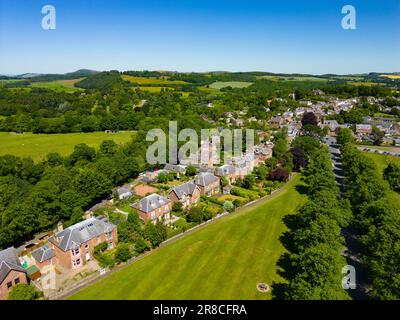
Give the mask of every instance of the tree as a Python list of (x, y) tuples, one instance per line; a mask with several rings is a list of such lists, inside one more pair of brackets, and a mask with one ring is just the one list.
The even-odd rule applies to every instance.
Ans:
[(394, 163), (390, 163), (385, 169), (383, 175), (384, 179), (388, 182), (392, 190), (396, 191), (400, 191), (400, 164)]
[(20, 284), (15, 285), (9, 293), (8, 300), (32, 300), (36, 299), (38, 294), (37, 293), (33, 286), (32, 286), (28, 284), (24, 284), (20, 283)]
[(108, 156), (112, 156), (116, 154), (118, 150), (118, 145), (112, 140), (103, 140), (100, 145), (99, 150), (102, 155)]
[(353, 133), (350, 129), (346, 128), (343, 128), (339, 127), (337, 133), (337, 143), (342, 146), (349, 143), (354, 143), (354, 140)]
[(220, 180), (221, 187), (223, 188), (229, 184), (229, 183), (228, 179), (224, 176), (222, 176)]
[(278, 168), (274, 170), (269, 173), (269, 179), (272, 181), (281, 181), (279, 182), (287, 181), (289, 177), (289, 172), (285, 169), (278, 167)]
[(318, 125), (318, 119), (316, 115), (312, 112), (308, 112), (304, 114), (302, 119), (301, 122), (303, 127), (307, 125), (319, 126)]
[(373, 145), (380, 146), (383, 142), (383, 137), (385, 136), (384, 132), (380, 131), (376, 126), (372, 126), (372, 131), (371, 136), (373, 143)]
[(177, 213), (181, 213), (182, 211), (183, 204), (182, 203), (178, 201), (179, 202), (175, 202), (172, 207), (172, 211), (176, 212)]
[(242, 187), (248, 189), (252, 189), (255, 183), (255, 179), (254, 175), (250, 174), (245, 176), (242, 183)]
[(158, 181), (160, 183), (164, 183), (168, 182), (168, 175), (165, 173), (160, 173), (158, 176), (157, 182)]
[(119, 263), (128, 261), (132, 256), (130, 248), (130, 245), (126, 243), (122, 243), (117, 246), (115, 256), (116, 261)]
[(203, 220), (203, 214), (202, 210), (198, 207), (192, 207), (187, 214), (187, 216), (186, 217), (188, 222), (190, 222), (201, 223)]
[(186, 175), (189, 177), (191, 177), (195, 175), (196, 173), (196, 168), (194, 166), (190, 165), (186, 168)]

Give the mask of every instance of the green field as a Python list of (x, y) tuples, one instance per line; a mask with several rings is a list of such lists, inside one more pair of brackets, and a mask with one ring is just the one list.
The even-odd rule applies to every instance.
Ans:
[(297, 176), (278, 193), (272, 197), (253, 206), (242, 209), (237, 213), (221, 219), (216, 222), (182, 238), (171, 244), (156, 250), (148, 256), (123, 269), (118, 271), (73, 295), (69, 299), (271, 299), (271, 293), (260, 293), (256, 288), (257, 283), (264, 282), (270, 285), (274, 282), (284, 281), (277, 273), (276, 264), (284, 249), (279, 240), (280, 235), (286, 228), (281, 220), (285, 215), (294, 213), (297, 207), (306, 201), (306, 196), (299, 194), (296, 187), (300, 182), (300, 176)]
[(330, 79), (316, 77), (310, 76), (302, 76), (304, 77), (296, 76), (281, 76), (271, 75), (267, 75), (265, 76), (258, 76), (257, 79), (264, 79), (274, 81), (283, 81), (281, 80), (288, 81), (313, 81), (322, 82), (326, 82)]
[(67, 155), (73, 151), (74, 146), (80, 143), (85, 143), (93, 147), (97, 147), (101, 141), (111, 139), (117, 143), (121, 143), (129, 141), (133, 133), (132, 131), (126, 131), (113, 134), (107, 134), (103, 132), (85, 133), (55, 134), (35, 134), (29, 133), (19, 134), (0, 132), (0, 155), (9, 154), (24, 157), (30, 156), (33, 160), (38, 161), (42, 159), (50, 152), (57, 152), (63, 155)]
[(178, 80), (176, 81), (168, 80), (168, 77), (158, 77), (160, 78), (152, 77), (143, 77), (126, 75), (122, 75), (122, 79), (129, 82), (141, 85), (178, 85), (187, 84), (187, 82)]
[(75, 87), (74, 88), (74, 84), (82, 80), (83, 78), (79, 79), (65, 80), (50, 81), (42, 82), (32, 82), (29, 87), (34, 88), (42, 88), (49, 89), (57, 91), (63, 91), (70, 92), (79, 91), (83, 91), (83, 89)]
[(209, 87), (213, 89), (218, 89), (218, 90), (229, 86), (233, 88), (244, 88), (249, 86), (253, 83), (249, 82), (236, 81), (224, 82), (219, 81), (212, 83)]

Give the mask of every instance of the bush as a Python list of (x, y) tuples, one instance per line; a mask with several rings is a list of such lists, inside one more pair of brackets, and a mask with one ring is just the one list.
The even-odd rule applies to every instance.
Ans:
[(115, 260), (119, 263), (128, 261), (132, 256), (131, 250), (130, 249), (130, 245), (125, 243), (124, 243), (117, 245), (115, 256)]
[(282, 168), (277, 168), (269, 173), (269, 179), (272, 181), (281, 181), (279, 182), (287, 181), (289, 177), (289, 173), (286, 169)]
[(20, 283), (13, 287), (9, 293), (8, 300), (33, 300), (37, 298), (38, 294), (34, 287), (28, 284), (24, 284)]
[(235, 207), (233, 203), (230, 201), (225, 201), (224, 205), (223, 206), (224, 210), (228, 212), (233, 212)]
[(135, 252), (139, 254), (140, 254), (148, 250), (149, 248), (149, 246), (145, 240), (141, 238), (139, 238), (134, 242), (135, 248)]

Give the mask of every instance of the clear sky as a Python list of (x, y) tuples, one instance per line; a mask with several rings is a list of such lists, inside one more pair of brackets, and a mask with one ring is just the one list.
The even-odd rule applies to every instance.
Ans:
[[(220, 70), (235, 71), (262, 71), (296, 73), (338, 73), (391, 72), (400, 70), (400, 0), (262, 0), (158, 0), (0, 0), (0, 74), (14, 74), (30, 72), (43, 73), (62, 73), (84, 68), (99, 70), (157, 70), (202, 71)], [(345, 30), (341, 27), (342, 7), (349, 4), (357, 9), (357, 30)], [(56, 30), (43, 30), (41, 26), (42, 15), (41, 10), (46, 3), (56, 7)]]

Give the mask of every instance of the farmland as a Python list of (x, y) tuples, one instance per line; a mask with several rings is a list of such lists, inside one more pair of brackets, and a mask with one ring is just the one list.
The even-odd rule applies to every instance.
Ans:
[(244, 88), (249, 86), (253, 83), (249, 82), (236, 81), (222, 82), (218, 81), (213, 83), (209, 86), (209, 87), (213, 89), (221, 89), (226, 87), (239, 88)]
[(126, 75), (122, 75), (122, 79), (129, 82), (140, 85), (161, 85), (159, 86), (166, 85), (179, 85), (186, 84), (186, 82), (182, 81), (174, 81), (168, 80), (168, 77), (162, 77), (158, 78), (152, 77), (142, 77)]
[(107, 134), (103, 132), (83, 133), (57, 134), (34, 134), (30, 133), (18, 134), (2, 132), (0, 134), (0, 155), (9, 154), (22, 157), (30, 157), (35, 161), (39, 161), (45, 157), (50, 152), (57, 152), (64, 156), (67, 155), (73, 151), (74, 146), (80, 143), (85, 143), (92, 147), (96, 147), (104, 140), (113, 140), (117, 143), (123, 143), (129, 141), (133, 133), (132, 131), (126, 131), (113, 134)]
[(259, 293), (256, 288), (257, 283), (264, 282), (270, 284), (283, 281), (277, 273), (277, 268), (276, 264), (284, 249), (279, 240), (280, 234), (287, 229), (281, 220), (285, 215), (294, 213), (297, 207), (305, 202), (306, 197), (298, 193), (296, 187), (300, 182), (300, 175), (290, 182), (277, 194), (252, 206), (242, 209), (238, 212), (190, 234), (169, 245), (157, 249), (148, 256), (82, 290), (71, 297), (71, 299), (271, 299), (271, 293)]

